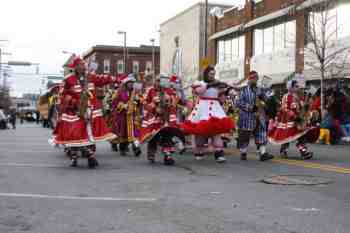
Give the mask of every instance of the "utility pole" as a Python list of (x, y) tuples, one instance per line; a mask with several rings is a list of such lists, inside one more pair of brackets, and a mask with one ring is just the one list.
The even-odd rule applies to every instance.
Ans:
[(126, 75), (127, 71), (127, 52), (126, 37), (126, 31), (118, 31), (118, 34), (123, 34), (124, 36), (124, 52), (123, 50), (124, 58), (124, 72)]
[(149, 40), (152, 42), (152, 74), (154, 78), (155, 76), (155, 39), (152, 38), (152, 39)]
[(208, 49), (208, 0), (205, 0), (205, 31), (204, 46), (204, 56), (207, 57)]

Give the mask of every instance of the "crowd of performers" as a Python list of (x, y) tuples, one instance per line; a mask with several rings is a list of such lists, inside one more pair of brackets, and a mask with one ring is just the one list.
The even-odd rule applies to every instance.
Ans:
[[(145, 153), (148, 160), (152, 163), (156, 161), (156, 155), (161, 154), (164, 165), (171, 165), (175, 164), (174, 154), (184, 152), (188, 144), (192, 145), (193, 153), (196, 160), (201, 160), (208, 151), (213, 151), (216, 162), (223, 164), (226, 160), (224, 150), (226, 139), (232, 137), (235, 131), (238, 136), (237, 145), (241, 154), (241, 160), (247, 160), (247, 151), (251, 137), (254, 137), (257, 150), (257, 156), (262, 161), (270, 160), (274, 157), (269, 154), (266, 147), (269, 142), (281, 146), (281, 154), (287, 156), (289, 144), (295, 140), (302, 159), (311, 159), (313, 154), (308, 149), (305, 143), (317, 141), (319, 129), (306, 115), (310, 112), (307, 108), (307, 100), (303, 95), (298, 80), (292, 80), (288, 82), (288, 92), (283, 98), (281, 104), (275, 99), (272, 90), (258, 87), (259, 76), (257, 72), (250, 72), (246, 86), (242, 88), (224, 83), (215, 79), (215, 69), (211, 65), (203, 72), (203, 81), (196, 81), (192, 86), (192, 100), (185, 97), (180, 78), (175, 76), (158, 76), (154, 81), (152, 76), (147, 76), (141, 81), (133, 75), (123, 75), (116, 77), (108, 75), (98, 75), (93, 71), (89, 71), (84, 62), (81, 58), (77, 57), (68, 65), (74, 72), (66, 76), (60, 88), (58, 98), (58, 119), (50, 142), (56, 146), (64, 147), (66, 154), (71, 160), (71, 166), (78, 167), (78, 157), (87, 158), (89, 168), (94, 168), (99, 165), (95, 155), (97, 142), (108, 141), (114, 151), (118, 151), (123, 157), (131, 150), (137, 158), (143, 153), (142, 148), (146, 149)], [(98, 92), (101, 88), (105, 91), (102, 99)]]

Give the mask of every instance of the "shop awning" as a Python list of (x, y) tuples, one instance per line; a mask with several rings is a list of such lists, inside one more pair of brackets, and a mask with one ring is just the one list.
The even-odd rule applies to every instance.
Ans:
[(245, 25), (245, 28), (249, 28), (255, 26), (259, 24), (264, 23), (269, 21), (283, 16), (288, 14), (290, 10), (291, 10), (296, 6), (294, 5), (288, 7), (277, 11), (263, 16), (255, 19), (249, 22)]
[(216, 33), (209, 37), (209, 40), (214, 40), (221, 37), (237, 32), (243, 29), (245, 25), (241, 24), (240, 25), (234, 26), (230, 28), (224, 30)]
[(307, 0), (305, 1), (297, 7), (298, 12), (300, 10), (302, 10), (308, 8), (321, 3), (326, 1), (328, 0)]

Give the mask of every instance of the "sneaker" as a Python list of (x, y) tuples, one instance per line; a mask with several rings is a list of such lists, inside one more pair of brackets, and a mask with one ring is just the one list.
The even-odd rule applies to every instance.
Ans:
[(171, 155), (168, 154), (164, 156), (164, 164), (167, 166), (171, 166), (175, 164), (175, 160), (173, 159)]
[(247, 154), (246, 153), (242, 153), (240, 158), (242, 161), (246, 161), (247, 159)]
[(224, 152), (222, 151), (217, 151), (219, 152), (215, 152), (215, 159), (217, 163), (222, 163), (226, 162), (226, 158), (224, 156)]
[(76, 158), (72, 158), (71, 161), (70, 167), (77, 167), (78, 165), (78, 159)]
[(140, 148), (136, 147), (135, 149), (134, 147), (134, 153), (135, 157), (139, 157), (140, 156), (142, 152)]
[(263, 153), (265, 154), (260, 155), (260, 161), (265, 161), (270, 160), (274, 158), (274, 156), (268, 153)]
[(200, 161), (204, 159), (204, 155), (202, 154), (195, 154), (195, 159), (198, 161)]
[(148, 161), (151, 163), (155, 163), (155, 155), (148, 154), (147, 157)]
[(308, 160), (312, 158), (313, 158), (313, 153), (311, 152), (307, 152), (303, 154), (301, 155), (303, 156), (301, 156), (303, 160)]
[(88, 158), (88, 167), (91, 169), (93, 169), (97, 167), (98, 165), (98, 163), (96, 159), (94, 158)]

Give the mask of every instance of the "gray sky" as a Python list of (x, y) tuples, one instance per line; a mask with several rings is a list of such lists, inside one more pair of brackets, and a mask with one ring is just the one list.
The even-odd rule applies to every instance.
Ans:
[[(12, 56), (4, 56), (3, 60), (20, 60), (40, 63), (40, 73), (58, 74), (62, 65), (68, 57), (61, 52), (65, 50), (80, 54), (92, 46), (98, 44), (122, 45), (123, 40), (121, 36), (117, 34), (117, 30), (127, 30), (128, 45), (150, 44), (149, 39), (154, 38), (158, 41), (158, 32), (159, 24), (200, 0), (155, 0), (151, 1), (135, 0), (101, 0), (97, 1), (87, 0), (1, 0), (0, 27), (0, 39), (6, 39), (10, 42), (0, 42), (3, 50), (12, 53)], [(40, 77), (14, 75), (10, 80), (13, 89), (12, 93), (18, 95), (24, 92), (39, 91)], [(243, 0), (213, 0), (212, 2), (231, 4), (241, 3)], [(34, 73), (36, 68), (18, 69), (14, 72)]]

